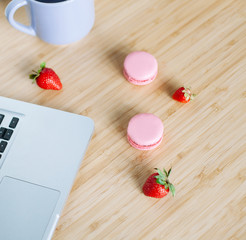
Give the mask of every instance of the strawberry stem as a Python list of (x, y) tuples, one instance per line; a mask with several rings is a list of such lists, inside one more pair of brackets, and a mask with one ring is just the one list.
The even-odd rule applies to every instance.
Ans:
[(168, 172), (164, 169), (163, 168), (163, 173), (160, 169), (156, 168), (154, 169), (159, 173), (157, 174), (159, 175), (155, 176), (156, 180), (157, 183), (163, 185), (167, 191), (169, 189), (173, 196), (174, 198), (175, 194), (175, 188), (172, 183), (171, 184), (168, 178), (170, 175), (172, 168), (169, 169)]
[(195, 98), (196, 94), (192, 94), (191, 91), (191, 87), (184, 87), (184, 90), (182, 90), (183, 93), (186, 100), (186, 101), (193, 100)]
[(31, 79), (33, 79), (33, 84), (36, 80), (40, 75), (40, 74), (45, 67), (46, 65), (45, 61), (44, 63), (43, 61), (40, 65), (40, 69), (37, 71), (32, 70), (32, 72), (36, 73), (34, 74), (30, 74), (29, 77)]

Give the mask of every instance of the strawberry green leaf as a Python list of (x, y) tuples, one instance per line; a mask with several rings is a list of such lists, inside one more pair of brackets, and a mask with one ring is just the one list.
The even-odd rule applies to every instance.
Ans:
[(163, 178), (159, 175), (155, 176), (156, 179), (161, 179)]
[(31, 79), (35, 79), (36, 75), (37, 74), (30, 74), (29, 77)]
[(190, 96), (186, 91), (184, 94), (184, 96), (186, 99), (187, 101), (190, 97)]
[(40, 65), (41, 71), (44, 67), (45, 69), (46, 63), (45, 62), (42, 62)]
[(162, 173), (160, 169), (156, 168), (157, 171), (160, 177), (161, 176), (163, 178), (165, 178), (164, 174)]
[(36, 80), (39, 75), (34, 74), (30, 74), (32, 75), (28, 75), (30, 76), (28, 77), (34, 81), (31, 83), (35, 83)]
[(168, 190), (169, 187), (168, 184), (164, 183), (166, 184), (164, 185), (166, 190)]
[(172, 169), (171, 167), (168, 172), (167, 177), (169, 177)]
[(166, 177), (168, 177), (168, 174), (164, 168), (163, 171), (164, 172)]
[(155, 181), (159, 184), (164, 185), (165, 183), (162, 179), (158, 179)]
[(169, 183), (169, 188), (174, 198), (175, 194), (175, 188), (173, 184)]

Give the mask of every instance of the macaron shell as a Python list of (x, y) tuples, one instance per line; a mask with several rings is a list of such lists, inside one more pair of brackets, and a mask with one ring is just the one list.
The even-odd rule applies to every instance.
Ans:
[(147, 113), (144, 113), (136, 115), (129, 121), (127, 132), (128, 136), (131, 140), (133, 142), (138, 145), (143, 146), (149, 146), (154, 145), (158, 143), (162, 140), (164, 128), (162, 121), (156, 116), (152, 114)]
[(157, 74), (158, 70), (158, 65), (157, 61), (154, 56), (146, 52), (140, 51), (130, 53), (125, 59), (124, 64), (124, 70), (129, 77), (137, 81), (144, 81), (149, 80), (153, 81)]

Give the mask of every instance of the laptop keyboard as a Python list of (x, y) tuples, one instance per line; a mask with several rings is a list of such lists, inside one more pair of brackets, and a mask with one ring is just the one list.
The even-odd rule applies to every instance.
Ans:
[(12, 142), (13, 137), (14, 139), (14, 134), (18, 127), (19, 122), (20, 120), (20, 116), (16, 116), (19, 114), (17, 113), (13, 113), (0, 109), (0, 169), (2, 165), (6, 156), (8, 150)]

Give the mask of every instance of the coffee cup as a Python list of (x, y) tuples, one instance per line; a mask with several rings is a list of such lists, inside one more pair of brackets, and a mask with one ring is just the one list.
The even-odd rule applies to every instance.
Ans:
[[(48, 43), (58, 45), (68, 44), (79, 40), (86, 36), (90, 31), (93, 26), (95, 17), (94, 0), (12, 0), (8, 5), (5, 10), (5, 14), (9, 22), (14, 28), (27, 34), (39, 37), (42, 40)], [(14, 19), (15, 12), (20, 8), (25, 6), (27, 8), (27, 12), (31, 21), (29, 27), (18, 22)]]

